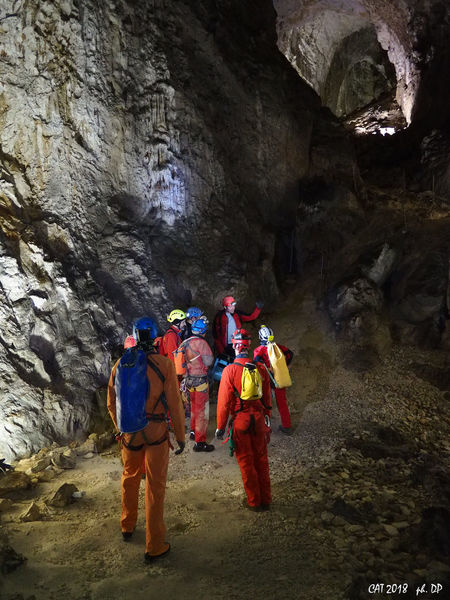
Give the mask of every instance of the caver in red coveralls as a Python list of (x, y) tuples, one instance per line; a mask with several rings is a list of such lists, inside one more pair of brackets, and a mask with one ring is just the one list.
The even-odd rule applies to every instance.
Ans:
[[(134, 434), (123, 434), (125, 444), (122, 447), (123, 471), (121, 483), (122, 491), (122, 503), (121, 526), (122, 532), (131, 534), (136, 526), (138, 511), (138, 501), (142, 462), (145, 462), (146, 479), (145, 488), (146, 538), (146, 551), (152, 558), (167, 553), (169, 545), (165, 540), (166, 529), (163, 518), (164, 502), (169, 456), (168, 429), (163, 406), (159, 399), (163, 391), (170, 414), (176, 440), (184, 446), (185, 432), (185, 424), (184, 411), (179, 392), (177, 379), (173, 363), (158, 354), (149, 354), (149, 360), (153, 362), (164, 378), (164, 383), (153, 368), (147, 366), (147, 376), (150, 382), (150, 389), (146, 404), (146, 413), (153, 416), (154, 420), (150, 420), (145, 428), (145, 440), (141, 432)], [(119, 360), (112, 369), (108, 386), (107, 405), (111, 417), (117, 429), (116, 406), (115, 376)], [(126, 445), (131, 445), (135, 449), (127, 448)]]
[(244, 364), (250, 362), (247, 354), (242, 353), (237, 355), (234, 362), (224, 368), (219, 389), (217, 412), (217, 430), (225, 430), (229, 415), (234, 418), (233, 427), (233, 438), (235, 446), (235, 453), (240, 469), (249, 507), (267, 506), (272, 502), (268, 459), (267, 451), (265, 415), (270, 416), (271, 405), (270, 384), (268, 376), (263, 367), (257, 366), (263, 380), (263, 395), (262, 400), (242, 401), (236, 395), (234, 389), (240, 394), (241, 390), (242, 367), (234, 363)]
[(186, 373), (185, 380), (189, 393), (191, 408), (191, 414), (190, 429), (195, 433), (195, 443), (205, 443), (209, 418), (209, 388), (207, 376), (208, 372), (208, 367), (212, 365), (214, 359), (212, 351), (208, 343), (202, 337), (192, 336), (182, 343), (186, 350)]
[[(278, 388), (274, 387), (275, 397), (281, 420), (282, 427), (287, 429), (291, 428), (291, 421), (289, 409), (287, 403), (286, 392), (286, 388)], [(253, 359), (255, 363), (259, 361), (264, 363), (271, 372), (271, 367), (268, 352), (267, 345), (261, 345), (254, 350), (254, 355)], [(278, 346), (285, 356), (287, 365), (289, 365), (293, 356), (293, 352), (283, 345), (277, 344)]]
[[(226, 353), (234, 357), (234, 352), (229, 344), (228, 337), (228, 320), (226, 307), (224, 309), (218, 312), (214, 318), (213, 329), (213, 335), (216, 349), (218, 354)], [(239, 310), (235, 310), (232, 316), (236, 325), (236, 329), (240, 329), (243, 322), (247, 322), (255, 320), (260, 315), (262, 303), (258, 303), (254, 311), (250, 315)], [(231, 297), (226, 297), (224, 301), (229, 298), (235, 303), (234, 299)]]

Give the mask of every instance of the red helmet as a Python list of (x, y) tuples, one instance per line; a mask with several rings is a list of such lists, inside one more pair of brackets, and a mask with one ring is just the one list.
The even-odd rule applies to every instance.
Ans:
[(132, 336), (127, 336), (127, 337), (124, 342), (124, 349), (128, 349), (132, 347), (136, 346), (136, 341), (134, 337)]
[(231, 296), (227, 296), (223, 298), (222, 303), (223, 307), (226, 308), (234, 303), (235, 304), (236, 304), (236, 300)]
[(237, 329), (234, 333), (232, 337), (232, 344), (233, 348), (249, 348), (251, 341), (251, 336), (247, 330), (240, 328), (242, 329)]

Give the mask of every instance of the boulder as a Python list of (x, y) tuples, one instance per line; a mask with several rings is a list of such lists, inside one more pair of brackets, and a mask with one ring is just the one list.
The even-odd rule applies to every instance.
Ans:
[(373, 260), (372, 264), (367, 266), (362, 266), (361, 270), (365, 277), (380, 287), (384, 284), (391, 272), (396, 258), (397, 253), (395, 249), (391, 248), (386, 242), (383, 246), (381, 251), (377, 258)]
[(107, 431), (102, 434), (99, 435), (98, 440), (98, 444), (99, 452), (101, 452), (106, 449), (110, 447), (115, 441), (115, 432), (113, 431)]
[(391, 276), (390, 295), (392, 307), (392, 316), (394, 320), (405, 321), (406, 323), (417, 324), (433, 319), (445, 321), (443, 308), (446, 302), (448, 279), (448, 259), (445, 249), (432, 248), (426, 253), (420, 246), (409, 253), (404, 261), (399, 264)]
[(78, 491), (78, 488), (73, 484), (67, 483), (63, 483), (50, 498), (47, 503), (48, 504), (55, 507), (61, 508), (66, 506), (73, 502), (73, 493)]
[(60, 449), (52, 452), (51, 455), (51, 461), (53, 465), (59, 468), (64, 469), (71, 469), (75, 468), (76, 464), (76, 451), (71, 449)]
[(0, 498), (8, 497), (21, 492), (31, 487), (31, 479), (26, 473), (18, 471), (13, 471), (15, 472), (10, 472), (0, 475)]
[(53, 480), (57, 473), (56, 472), (53, 468), (48, 469), (48, 468), (43, 471), (42, 471), (37, 474), (37, 478), (39, 482), (49, 482)]
[(47, 513), (45, 506), (43, 506), (35, 502), (32, 502), (23, 513), (19, 516), (19, 520), (23, 522), (39, 521), (44, 519)]
[(43, 471), (51, 464), (51, 460), (50, 456), (47, 456), (40, 458), (35, 461), (30, 468), (31, 472), (33, 473), (37, 473), (41, 471)]
[(76, 454), (79, 456), (84, 456), (88, 454), (89, 453), (97, 453), (97, 444), (95, 439), (89, 438), (86, 441), (78, 447), (76, 449)]
[(328, 300), (328, 310), (332, 319), (335, 323), (343, 320), (348, 319), (354, 315), (359, 314), (365, 311), (380, 312), (383, 305), (383, 295), (376, 285), (364, 278), (360, 278), (348, 284), (343, 284), (334, 289), (329, 293)]

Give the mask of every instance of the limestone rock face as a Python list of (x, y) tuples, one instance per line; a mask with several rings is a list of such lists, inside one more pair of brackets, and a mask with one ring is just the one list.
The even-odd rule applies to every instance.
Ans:
[(329, 310), (333, 319), (337, 321), (348, 318), (360, 312), (365, 311), (380, 312), (383, 304), (383, 298), (380, 290), (366, 279), (361, 278), (348, 285), (343, 285), (338, 288), (329, 303)]
[[(445, 347), (444, 333), (448, 326), (449, 287), (448, 226), (448, 208), (441, 213), (447, 218), (423, 220), (423, 216), (430, 212), (428, 196), (424, 195), (424, 205), (409, 205), (401, 195), (402, 204), (396, 207), (394, 202), (389, 209), (377, 216), (366, 226), (362, 226), (353, 237), (345, 236), (344, 230), (334, 243), (335, 252), (323, 253), (328, 265), (327, 270), (329, 287), (327, 297), (327, 310), (340, 336), (353, 343), (357, 342), (374, 347), (380, 356), (389, 345), (391, 336), (402, 343), (438, 347)], [(336, 236), (335, 228), (345, 221), (336, 219), (334, 211), (324, 210), (320, 220), (327, 223), (329, 240)], [(306, 234), (312, 246), (314, 238), (307, 227)], [(339, 242), (344, 246), (337, 250)]]
[(324, 103), (338, 116), (347, 115), (369, 104), (373, 101), (392, 89), (396, 85), (395, 72), (393, 66), (389, 61), (386, 53), (382, 50), (373, 27), (368, 27), (351, 34), (345, 39), (333, 57), (324, 88)]
[[(344, 3), (333, 0), (273, 0), (278, 16), (279, 47), (305, 80), (309, 82), (333, 110), (341, 111), (345, 103), (336, 103), (335, 98), (354, 94), (353, 84), (357, 83), (356, 71), (352, 77), (352, 71), (356, 68), (365, 83), (361, 99), (372, 85), (375, 99), (377, 87), (385, 77), (386, 57), (375, 58), (374, 46), (370, 43), (363, 48), (362, 41), (368, 30), (374, 28), (379, 45), (386, 53), (395, 70), (397, 100), (408, 123), (421, 119), (442, 123), (448, 116), (448, 85), (444, 91), (443, 79), (449, 67), (450, 53), (447, 42), (450, 17), (447, 4), (442, 0), (350, 0)], [(352, 51), (346, 58), (346, 48), (360, 41), (360, 60)]]
[(166, 315), (173, 307), (199, 303), (213, 317), (219, 299), (228, 292), (237, 295), (243, 308), (250, 308), (257, 296), (272, 300), (279, 292), (272, 266), (279, 222), (297, 204), (299, 179), (308, 172), (311, 138), (315, 126), (328, 127), (317, 96), (297, 77), (276, 48), (275, 13), (270, 0), (259, 1), (257, 10), (237, 0), (223, 4), (208, 0), (165, 3), (160, 0), (142, 3), (118, 0), (105, 3), (92, 0), (20, 1), (0, 0), (2, 49), (0, 53), (0, 372), (0, 456), (21, 457), (55, 440), (61, 442), (85, 432), (96, 388), (105, 384), (109, 373), (111, 349), (121, 344), (134, 318), (149, 313), (164, 327)]

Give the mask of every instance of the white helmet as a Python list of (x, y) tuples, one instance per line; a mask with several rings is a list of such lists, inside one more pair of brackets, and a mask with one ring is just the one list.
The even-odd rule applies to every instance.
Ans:
[(267, 342), (271, 342), (275, 339), (274, 338), (273, 330), (265, 325), (262, 325), (260, 328), (258, 333), (260, 342), (264, 344), (267, 344)]

